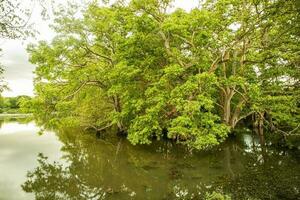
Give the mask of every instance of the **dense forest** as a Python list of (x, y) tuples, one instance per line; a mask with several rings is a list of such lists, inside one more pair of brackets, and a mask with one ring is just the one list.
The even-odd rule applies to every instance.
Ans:
[(113, 4), (91, 3), (81, 10), (73, 4), (56, 12), (56, 19), (52, 26), (58, 35), (49, 43), (44, 41), (29, 46), (30, 61), (37, 66), (35, 73), (35, 89), (36, 97), (31, 102), (36, 117), (46, 126), (78, 126), (103, 132), (126, 135), (129, 141), (134, 144), (149, 144), (152, 140), (166, 137), (196, 149), (206, 149), (217, 145), (242, 125), (261, 130), (267, 130), (272, 134), (278, 134), (284, 139), (294, 134), (299, 134), (300, 109), (299, 70), (300, 56), (299, 38), (300, 28), (300, 5), (298, 0), (260, 0), (243, 1), (237, 0), (208, 0), (189, 12), (181, 9), (172, 9), (172, 0), (133, 0), (129, 1), (118, 1)]

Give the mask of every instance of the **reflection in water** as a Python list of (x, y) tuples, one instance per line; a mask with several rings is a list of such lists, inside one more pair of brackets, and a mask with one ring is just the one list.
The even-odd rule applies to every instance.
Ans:
[(22, 124), (21, 124), (18, 122), (11, 122), (9, 123), (4, 123), (1, 127), (1, 135), (8, 134), (16, 134), (16, 133), (32, 131), (38, 132), (39, 129), (37, 128), (33, 122)]
[[(20, 186), (26, 179), (26, 174), (27, 170), (34, 169), (37, 165), (36, 160), (37, 154), (42, 153), (48, 156), (50, 161), (57, 160), (61, 157), (60, 149), (62, 145), (56, 136), (52, 133), (48, 132), (41, 136), (37, 134), (37, 127), (32, 125), (24, 126), (26, 123), (25, 119), (20, 120), (20, 123), (16, 124), (16, 120), (10, 120), (6, 119), (4, 120), (0, 120), (0, 125), (2, 122), (2, 128), (0, 128), (0, 200), (30, 200), (34, 199), (34, 195), (29, 193), (25, 193)], [(7, 127), (12, 127), (9, 131), (10, 134), (3, 134), (7, 132)], [(27, 127), (33, 128), (31, 130)]]
[(125, 140), (118, 138), (112, 138), (104, 140), (97, 140), (92, 135), (78, 131), (63, 131), (58, 134), (60, 139), (65, 144), (62, 148), (63, 156), (59, 162), (51, 162), (47, 160), (46, 155), (40, 154), (38, 158), (38, 166), (28, 173), (27, 180), (22, 186), (24, 191), (35, 194), (36, 199), (165, 199), (202, 199), (206, 191), (222, 190), (232, 195), (233, 199), (295, 199), (299, 196), (300, 174), (299, 159), (288, 152), (278, 151), (270, 147), (262, 151), (262, 145), (250, 136), (245, 136), (243, 142), (229, 141), (218, 149), (207, 152), (190, 153), (181, 147), (168, 142), (157, 142), (150, 146), (132, 146)]
[(291, 156), (286, 152), (281, 152), (267, 151), (265, 157), (255, 155), (249, 156), (249, 160), (244, 169), (235, 179), (228, 179), (228, 181), (222, 183), (223, 188), (231, 194), (233, 195), (234, 199), (271, 199), (269, 200), (278, 199), (282, 200), (287, 199), (293, 200), (300, 199), (300, 176), (299, 161), (292, 160)]
[(221, 146), (211, 151), (190, 153), (181, 146), (163, 141), (155, 143), (149, 146), (132, 146), (125, 139), (117, 138), (96, 139), (93, 134), (85, 133), (81, 131), (69, 130), (57, 132), (56, 136), (51, 132), (39, 137), (37, 133), (38, 127), (24, 119), (0, 121), (1, 126), (0, 131), (0, 199), (35, 199), (65, 199), (162, 199), (203, 199), (206, 192), (216, 191), (232, 195), (232, 199), (299, 199), (300, 171), (300, 152), (292, 152), (263, 145), (263, 140), (252, 134), (242, 134), (238, 138), (229, 140)]
[[(226, 192), (230, 193), (233, 199), (279, 199), (277, 200), (288, 199), (293, 200), (300, 199), (300, 162), (299, 152), (292, 152), (285, 149), (276, 149), (270, 146), (268, 146), (264, 143), (264, 139), (259, 138), (249, 135), (243, 135), (244, 144), (243, 149), (240, 149), (241, 155), (244, 159), (243, 166), (243, 170), (237, 174), (234, 178), (226, 176), (217, 183), (216, 187), (222, 187)], [(237, 153), (236, 149), (231, 151), (232, 154)], [(237, 154), (232, 157), (237, 158)]]

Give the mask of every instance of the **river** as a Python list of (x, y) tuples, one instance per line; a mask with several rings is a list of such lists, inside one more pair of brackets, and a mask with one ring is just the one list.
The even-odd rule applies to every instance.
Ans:
[(34, 122), (23, 119), (0, 119), (0, 200), (9, 200), (46, 199), (52, 200), (59, 199), (142, 199), (201, 199), (208, 193), (215, 191), (229, 195), (233, 199), (300, 199), (300, 160), (299, 151), (276, 148), (270, 142), (262, 144), (257, 136), (249, 131), (228, 140), (217, 148), (209, 151), (191, 152), (179, 145), (165, 141), (155, 142), (151, 145), (143, 146), (134, 146), (128, 143), (125, 138), (103, 136), (99, 138), (95, 134), (73, 129), (54, 131), (46, 131), (42, 134), (38, 134), (40, 129)]

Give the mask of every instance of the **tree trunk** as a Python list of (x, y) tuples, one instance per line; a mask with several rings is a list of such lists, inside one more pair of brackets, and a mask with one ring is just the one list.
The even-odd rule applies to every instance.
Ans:
[(227, 97), (226, 99), (225, 97), (224, 104), (224, 110), (223, 119), (225, 123), (229, 125), (230, 123), (231, 107), (230, 103), (230, 99)]
[[(118, 96), (114, 96), (113, 99), (114, 105), (114, 109), (117, 113), (121, 113), (122, 110), (121, 105), (120, 98)], [(125, 129), (123, 123), (120, 121), (118, 121), (117, 124), (118, 131), (119, 133), (123, 133)]]
[[(223, 106), (223, 120), (225, 123), (231, 127), (231, 101), (234, 94), (234, 90), (228, 87), (226, 87), (226, 88), (223, 93), (224, 93)], [(232, 128), (234, 128), (233, 126)]]

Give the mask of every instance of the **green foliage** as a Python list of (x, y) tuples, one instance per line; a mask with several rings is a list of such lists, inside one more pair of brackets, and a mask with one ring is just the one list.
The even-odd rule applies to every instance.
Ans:
[(1, 97), (0, 95), (0, 113), (31, 113), (32, 111), (32, 106), (30, 105), (31, 99), (31, 97), (23, 95), (22, 96), (12, 97)]
[(229, 196), (225, 195), (222, 194), (217, 192), (215, 192), (211, 193), (212, 194), (208, 193), (206, 194), (206, 198), (204, 199), (209, 200), (231, 200), (231, 198)]
[(276, 127), (282, 133), (295, 133), (299, 124), (299, 34), (299, 9), (290, 1), (242, 1), (230, 0), (206, 1), (201, 8), (188, 12), (178, 9), (173, 12), (166, 12), (173, 1), (151, 0), (134, 0), (124, 4), (118, 2), (110, 6), (100, 6), (96, 3), (92, 3), (83, 11), (83, 17), (76, 17), (77, 7), (72, 7), (57, 13), (57, 17), (53, 26), (58, 35), (51, 43), (43, 42), (28, 47), (31, 62), (37, 66), (36, 71), (35, 89), (37, 96), (33, 101), (34, 112), (41, 122), (57, 126), (80, 126), (100, 131), (111, 128), (127, 134), (129, 140), (134, 144), (149, 144), (154, 138), (159, 139), (164, 136), (197, 149), (207, 149), (219, 144), (226, 139), (229, 132), (235, 129), (238, 123), (255, 115), (264, 116), (265, 127)]
[(0, 38), (11, 39), (19, 38), (32, 33), (32, 30), (31, 30), (27, 21), (30, 14), (30, 10), (24, 9), (24, 10), (20, 8), (21, 2), (20, 2), (16, 0), (4, 0), (0, 2), (0, 11), (1, 9), (0, 16), (1, 20), (0, 27)]

